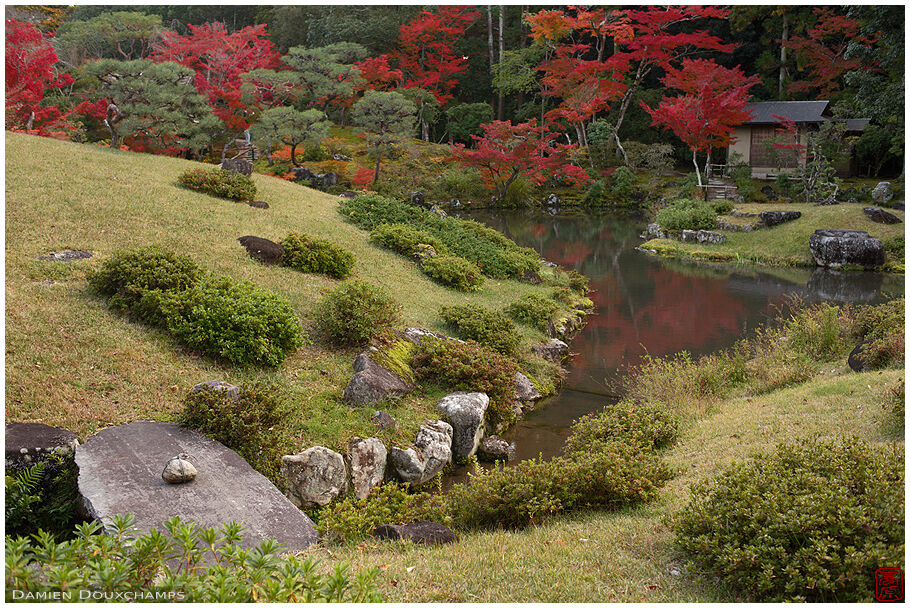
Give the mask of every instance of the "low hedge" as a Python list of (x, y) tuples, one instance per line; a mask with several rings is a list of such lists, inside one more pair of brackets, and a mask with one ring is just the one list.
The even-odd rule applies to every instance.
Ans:
[(507, 356), (515, 355), (521, 342), (521, 337), (511, 320), (504, 313), (488, 309), (478, 305), (457, 305), (449, 307), (442, 307), (440, 314), (444, 322), (454, 329), (460, 337), (477, 342)]
[(654, 221), (667, 230), (711, 230), (716, 227), (718, 211), (711, 202), (692, 199), (678, 199), (659, 211)]
[(872, 444), (850, 438), (834, 442), (811, 439), (779, 446), (775, 451), (735, 464), (716, 477), (694, 487), (690, 503), (680, 512), (675, 521), (676, 542), (703, 568), (754, 601), (872, 602), (876, 585), (873, 576), (877, 568), (902, 566), (904, 554), (904, 457), (902, 444)]
[(290, 233), (280, 243), (284, 249), (284, 253), (281, 259), (281, 265), (293, 268), (302, 272), (313, 273), (321, 273), (337, 279), (343, 279), (351, 274), (355, 261), (353, 254), (341, 247), (327, 240), (315, 238), (301, 233)]
[(546, 332), (551, 318), (559, 308), (558, 304), (552, 299), (533, 294), (520, 299), (506, 307), (505, 312), (518, 322), (524, 323), (542, 331)]
[(315, 308), (315, 327), (325, 341), (336, 346), (358, 346), (366, 344), (371, 339), (400, 320), (400, 305), (393, 300), (384, 289), (359, 281), (355, 281), (341, 285), (328, 294)]
[(252, 365), (277, 366), (290, 354), (304, 343), (300, 323), (292, 307), (287, 301), (248, 282), (237, 282), (227, 277), (203, 281), (186, 290), (166, 293), (161, 296), (161, 308), (169, 331), (181, 342), (196, 351), (237, 365)]
[(432, 246), (438, 255), (445, 255), (447, 251), (443, 243), (429, 232), (408, 224), (396, 224), (381, 224), (372, 229), (370, 236), (370, 241), (403, 255), (410, 256), (416, 254), (419, 243)]
[(227, 199), (241, 201), (249, 201), (255, 198), (257, 191), (255, 184), (249, 176), (215, 168), (213, 169), (189, 169), (179, 176), (178, 183), (183, 187)]
[(484, 281), (482, 273), (477, 265), (462, 257), (442, 255), (427, 259), (423, 262), (422, 269), (425, 274), (441, 284), (463, 291), (476, 291), (482, 286)]

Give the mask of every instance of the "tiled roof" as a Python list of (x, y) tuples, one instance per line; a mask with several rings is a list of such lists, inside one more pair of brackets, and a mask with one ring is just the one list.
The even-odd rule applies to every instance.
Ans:
[(747, 104), (746, 109), (752, 111), (753, 118), (743, 124), (774, 124), (778, 122), (773, 116), (783, 116), (796, 123), (813, 123), (827, 121), (830, 114), (826, 112), (829, 101), (779, 101), (757, 102)]

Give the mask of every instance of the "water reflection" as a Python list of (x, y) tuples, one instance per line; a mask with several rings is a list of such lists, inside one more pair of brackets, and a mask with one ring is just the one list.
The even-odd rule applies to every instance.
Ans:
[(596, 311), (583, 331), (572, 344), (573, 356), (564, 390), (518, 424), (507, 437), (516, 442), (518, 459), (558, 454), (571, 421), (603, 406), (624, 367), (637, 363), (643, 354), (664, 355), (686, 350), (697, 356), (725, 348), (769, 318), (790, 294), (809, 300), (873, 303), (904, 293), (901, 278), (875, 273), (839, 273), (828, 271), (730, 268), (685, 263), (653, 257), (636, 251), (645, 222), (598, 212), (552, 215), (542, 211), (488, 211), (471, 213), (472, 218), (489, 224), (522, 245), (534, 248), (545, 258), (589, 276)]

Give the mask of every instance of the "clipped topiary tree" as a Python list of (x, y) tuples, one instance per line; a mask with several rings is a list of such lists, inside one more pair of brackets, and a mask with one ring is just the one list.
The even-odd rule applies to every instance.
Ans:
[(416, 106), (398, 92), (367, 91), (362, 99), (354, 105), (352, 118), (354, 123), (365, 128), (368, 132), (368, 139), (376, 154), (376, 162), (373, 183), (377, 182), (380, 170), (382, 152), (401, 138), (413, 132), (415, 122)]

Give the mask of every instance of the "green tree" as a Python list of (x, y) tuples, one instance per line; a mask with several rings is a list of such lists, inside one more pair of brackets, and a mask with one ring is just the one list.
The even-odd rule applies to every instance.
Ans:
[(376, 163), (373, 181), (374, 185), (379, 176), (382, 152), (401, 138), (411, 133), (414, 129), (416, 109), (415, 105), (398, 92), (367, 91), (362, 99), (355, 104), (353, 110), (353, 119), (354, 123), (363, 127), (369, 132), (368, 138), (376, 153)]
[(487, 103), (473, 103), (453, 106), (446, 111), (450, 141), (468, 144), (472, 143), (471, 135), (481, 136), (483, 130), (482, 125), (491, 121), (493, 117), (493, 107)]
[(54, 40), (54, 44), (61, 62), (71, 67), (78, 67), (87, 61), (104, 58), (118, 59), (127, 61), (144, 58), (149, 52), (152, 43), (157, 37), (162, 28), (161, 16), (140, 13), (119, 11), (120, 12), (106, 12), (85, 21), (71, 20), (63, 23), (57, 31)]
[(307, 107), (318, 107), (324, 111), (332, 104), (341, 104), (355, 96), (356, 87), (360, 81), (359, 71), (352, 64), (366, 58), (368, 52), (362, 45), (350, 42), (342, 42), (319, 48), (308, 48), (301, 46), (291, 48), (283, 59), (284, 63), (298, 73), (304, 101)]
[(407, 99), (413, 103), (417, 109), (417, 114), (416, 118), (418, 125), (420, 138), (425, 141), (429, 141), (429, 127), (438, 120), (440, 108), (440, 104), (436, 96), (431, 92), (425, 89), (419, 88), (406, 88), (399, 91)]
[(327, 120), (324, 112), (314, 109), (301, 111), (285, 106), (279, 106), (265, 111), (258, 122), (254, 125), (252, 131), (255, 138), (266, 142), (266, 146), (270, 149), (272, 142), (279, 141), (291, 147), (291, 159), (294, 166), (299, 166), (295, 156), (297, 146), (308, 141), (319, 141), (327, 135), (330, 124)]
[(172, 62), (155, 63), (148, 60), (121, 61), (104, 59), (84, 65), (85, 73), (97, 79), (100, 85), (96, 92), (97, 97), (110, 99), (104, 124), (111, 135), (111, 147), (118, 150), (122, 139), (129, 138), (134, 144), (160, 151), (168, 148), (198, 151), (211, 143), (211, 137), (221, 129), (221, 122), (212, 112), (205, 97), (193, 86), (194, 71)]

